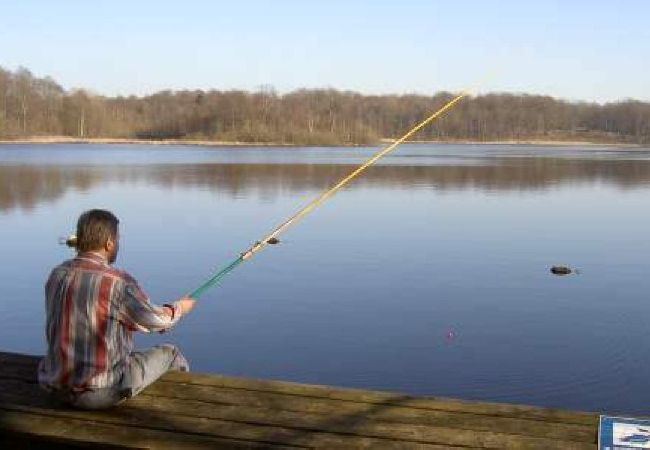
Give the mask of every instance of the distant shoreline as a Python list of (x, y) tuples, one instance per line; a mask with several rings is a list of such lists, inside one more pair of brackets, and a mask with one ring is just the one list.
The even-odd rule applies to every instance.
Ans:
[[(394, 142), (393, 139), (386, 138), (382, 139), (376, 144), (319, 145), (309, 144), (229, 141), (220, 141), (173, 139), (154, 140), (146, 139), (111, 138), (76, 138), (61, 136), (35, 136), (35, 137), (15, 139), (0, 139), (0, 144), (124, 144), (147, 145), (180, 145), (214, 147), (356, 147), (384, 145)], [(603, 146), (633, 148), (642, 148), (647, 147), (639, 144), (608, 142), (576, 141), (523, 139), (517, 140), (479, 141), (463, 140), (447, 140), (407, 141), (407, 143), (430, 144), (453, 144), (476, 145), (531, 145), (554, 146)]]
[[(458, 140), (409, 140), (408, 143), (435, 144), (452, 144), (475, 145), (529, 145), (552, 146), (602, 146), (619, 147), (642, 148), (647, 147), (640, 144), (613, 142), (602, 142), (584, 141), (568, 140), (564, 141), (560, 140), (549, 140), (523, 139), (521, 140), (506, 140), (484, 141)], [(381, 139), (382, 144), (393, 142), (395, 140), (388, 139)]]
[(282, 143), (254, 142), (222, 141), (198, 140), (172, 139), (163, 139), (159, 140), (147, 139), (115, 138), (76, 138), (61, 136), (39, 136), (35, 137), (14, 139), (0, 139), (0, 144), (126, 144), (149, 145), (183, 145), (206, 146), (216, 146), (220, 147), (231, 146), (239, 147), (258, 146), (268, 147), (289, 146), (300, 146), (296, 144)]

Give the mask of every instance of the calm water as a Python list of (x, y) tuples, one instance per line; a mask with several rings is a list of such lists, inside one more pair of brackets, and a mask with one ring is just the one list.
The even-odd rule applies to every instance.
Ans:
[[(285, 234), (282, 245), (267, 248), (204, 296), (195, 311), (166, 336), (139, 336), (139, 346), (172, 340), (184, 350), (195, 370), (412, 393), (626, 413), (650, 413), (650, 264), (650, 150), (565, 147), (441, 145), (405, 145)], [(122, 244), (118, 265), (133, 273), (157, 303), (172, 299), (198, 286), (204, 279), (376, 149), (302, 148), (203, 148), (178, 146), (0, 145), (0, 249), (4, 257), (0, 286), (0, 349), (40, 354), (43, 350), (43, 283), (51, 267), (72, 254), (57, 244), (57, 238), (72, 231), (79, 212), (92, 207), (110, 208), (121, 218)], [(558, 262), (579, 268), (580, 276), (553, 277), (547, 269)]]

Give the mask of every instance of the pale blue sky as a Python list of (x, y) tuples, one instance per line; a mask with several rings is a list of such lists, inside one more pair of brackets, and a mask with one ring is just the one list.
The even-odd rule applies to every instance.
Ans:
[(482, 81), (481, 91), (503, 91), (547, 94), (572, 100), (605, 101), (628, 98), (650, 101), (650, 0), (483, 1), (455, 0), (441, 1), (394, 0), (390, 1), (211, 1), (77, 1), (20, 0), (0, 2), (0, 66), (13, 70), (23, 65), (39, 76), (50, 75), (66, 88), (85, 87), (102, 94), (145, 94), (168, 88), (256, 89), (261, 85), (273, 85), (280, 93), (302, 87), (331, 87), (369, 93), (431, 93), (441, 90), (459, 90)]

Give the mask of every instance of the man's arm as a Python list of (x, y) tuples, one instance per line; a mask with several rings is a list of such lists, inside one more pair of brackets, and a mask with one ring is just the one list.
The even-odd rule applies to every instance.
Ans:
[(147, 295), (142, 291), (136, 283), (128, 283), (125, 288), (124, 302), (122, 303), (120, 320), (133, 329), (144, 332), (164, 331), (172, 327), (183, 315), (187, 313), (193, 308), (195, 300), (188, 297), (182, 297), (171, 304), (159, 306), (151, 302)]

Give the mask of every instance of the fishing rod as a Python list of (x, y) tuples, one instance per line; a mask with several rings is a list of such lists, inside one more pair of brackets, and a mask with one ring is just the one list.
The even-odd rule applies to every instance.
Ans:
[(293, 214), (262, 239), (257, 241), (228, 264), (216, 272), (205, 282), (187, 295), (196, 300), (207, 290), (218, 283), (223, 277), (252, 256), (270, 244), (277, 244), (279, 235), (292, 225), (330, 197), (362, 172), (381, 158), (392, 151), (407, 139), (451, 108), (462, 99), (469, 95), (469, 91), (465, 90), (450, 100), (436, 111), (416, 125), (394, 142), (376, 153), (348, 175), (343, 178), (333, 186), (325, 190), (313, 200)]

